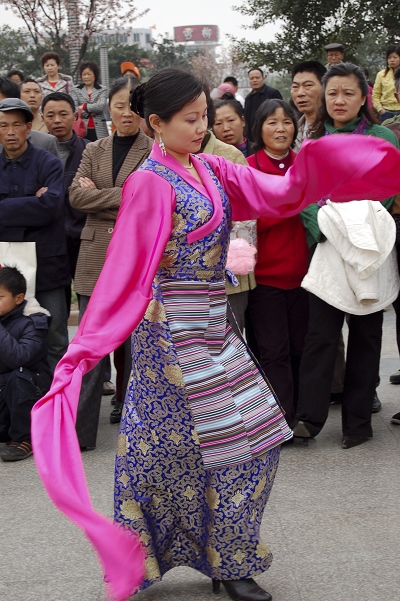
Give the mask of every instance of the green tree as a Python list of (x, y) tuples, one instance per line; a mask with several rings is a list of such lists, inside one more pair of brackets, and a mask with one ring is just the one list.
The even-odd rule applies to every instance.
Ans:
[(26, 76), (39, 76), (41, 73), (41, 68), (37, 51), (26, 31), (22, 29), (13, 29), (6, 24), (0, 28), (0, 71), (7, 73), (10, 69), (15, 68), (22, 70)]
[(190, 56), (185, 45), (183, 44), (175, 44), (175, 41), (165, 35), (152, 43), (153, 51), (152, 55), (153, 73), (167, 67), (175, 67), (190, 68), (189, 62), (190, 60)]
[[(150, 65), (152, 68), (152, 51), (142, 49), (138, 44), (130, 45), (125, 45), (117, 43), (108, 42), (108, 61), (110, 82), (122, 76), (121, 75), (120, 66), (122, 62), (129, 61), (133, 62), (138, 67), (141, 72), (142, 78), (146, 79), (146, 72)], [(99, 63), (99, 45), (90, 44), (85, 56), (85, 60), (92, 60)]]
[(38, 52), (44, 48), (48, 50), (52, 49), (60, 53), (64, 68), (68, 73), (70, 60), (72, 57), (72, 75), (76, 72), (78, 62), (84, 58), (92, 35), (101, 32), (106, 29), (121, 29), (121, 24), (126, 23), (130, 24), (137, 18), (145, 14), (147, 9), (140, 14), (135, 6), (135, 0), (78, 0), (26, 0), (0, 0), (0, 6), (10, 10), (24, 22), (29, 36)]
[(267, 24), (281, 22), (281, 29), (273, 41), (253, 43), (246, 40), (235, 40), (235, 47), (239, 58), (248, 64), (266, 65), (274, 70), (289, 69), (294, 63), (312, 58), (324, 60), (323, 46), (330, 42), (340, 40), (345, 46), (347, 59), (356, 61), (368, 34), (373, 34), (383, 46), (400, 40), (400, 34), (398, 26), (398, 19), (400, 12), (400, 0), (378, 1), (347, 0), (343, 1), (333, 0), (246, 0), (236, 10), (254, 19), (251, 28), (257, 29)]

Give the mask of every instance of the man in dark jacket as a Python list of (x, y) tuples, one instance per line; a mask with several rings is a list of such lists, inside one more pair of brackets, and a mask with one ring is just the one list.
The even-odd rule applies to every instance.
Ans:
[(0, 272), (0, 442), (7, 444), (0, 452), (0, 458), (4, 461), (20, 461), (32, 455), (30, 428), (30, 413), (33, 406), (49, 389), (52, 377), (47, 361), (47, 350), (48, 316), (43, 313), (28, 314), (26, 297), (26, 280), (20, 271), (14, 267), (1, 267)]
[(64, 288), (70, 283), (70, 276), (63, 219), (63, 171), (61, 161), (45, 150), (33, 146), (27, 139), (31, 126), (33, 115), (28, 105), (19, 99), (9, 98), (0, 101), (0, 142), (3, 146), (3, 150), (0, 154), (0, 241), (22, 242), (29, 241), (36, 243), (37, 266), (36, 283), (36, 297), (42, 307), (48, 310), (52, 317), (48, 341), (49, 363), (52, 370), (65, 352), (68, 345), (67, 321), (68, 317)]
[(252, 131), (255, 120), (255, 116), (258, 108), (266, 99), (277, 98), (282, 99), (281, 93), (275, 88), (268, 86), (264, 83), (264, 73), (261, 68), (256, 67), (248, 70), (249, 83), (252, 91), (245, 99), (245, 103), (244, 114), (247, 126), (248, 138), (253, 142), (253, 136)]
[[(78, 136), (72, 128), (77, 116), (75, 104), (71, 96), (62, 92), (55, 92), (47, 95), (42, 102), (42, 111), (44, 122), (50, 134), (54, 135), (57, 140), (58, 152), (64, 168), (64, 223), (66, 234), (68, 255), (72, 277), (74, 279), (80, 245), (80, 235), (85, 224), (87, 215), (71, 207), (69, 200), (69, 188), (78, 170), (84, 150), (89, 141)], [(66, 291), (68, 308), (70, 306), (71, 296), (71, 288), (67, 287)]]

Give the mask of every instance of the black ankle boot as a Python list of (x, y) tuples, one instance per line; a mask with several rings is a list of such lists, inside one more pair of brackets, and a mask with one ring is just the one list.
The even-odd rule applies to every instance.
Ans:
[(272, 601), (272, 596), (261, 588), (257, 584), (253, 579), (249, 578), (250, 579), (236, 580), (213, 580), (212, 582), (214, 594), (218, 594), (220, 590), (220, 584), (222, 583), (229, 597), (234, 601)]

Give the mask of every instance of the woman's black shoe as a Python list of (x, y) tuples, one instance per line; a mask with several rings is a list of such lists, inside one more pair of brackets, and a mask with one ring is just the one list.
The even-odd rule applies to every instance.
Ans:
[(342, 448), (345, 449), (353, 448), (354, 447), (360, 445), (365, 442), (369, 440), (369, 437), (357, 436), (344, 436), (343, 439), (342, 444)]
[(119, 423), (121, 420), (123, 404), (120, 402), (116, 402), (115, 406), (111, 413), (110, 414), (110, 423)]
[(250, 579), (236, 580), (213, 580), (212, 582), (214, 594), (218, 594), (220, 590), (220, 584), (222, 583), (229, 597), (234, 601), (272, 601), (272, 596), (260, 587), (257, 584), (253, 579), (249, 578)]

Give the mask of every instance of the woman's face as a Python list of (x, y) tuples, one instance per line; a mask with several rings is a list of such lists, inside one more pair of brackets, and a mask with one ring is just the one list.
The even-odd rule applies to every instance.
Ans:
[(220, 140), (228, 144), (237, 146), (244, 141), (244, 133), (245, 121), (243, 117), (240, 117), (232, 107), (228, 105), (225, 105), (216, 109), (215, 120), (213, 130), (216, 137)]
[(397, 69), (400, 65), (400, 57), (396, 52), (392, 52), (388, 57), (387, 64), (388, 62), (388, 67), (392, 68), (393, 69)]
[[(159, 125), (155, 124), (155, 129), (161, 136), (167, 151), (177, 159), (179, 154), (183, 156), (189, 153), (196, 153), (200, 150), (202, 141), (207, 130), (208, 119), (207, 118), (207, 108), (206, 97), (203, 92), (196, 100), (186, 105), (167, 122), (160, 120)], [(152, 122), (152, 117), (157, 117), (154, 115), (149, 117)]]
[(87, 87), (93, 87), (93, 86), (95, 82), (95, 76), (93, 71), (89, 68), (85, 68), (82, 72), (81, 77), (82, 81), (85, 85)]
[(365, 103), (366, 97), (363, 96), (356, 76), (352, 74), (347, 76), (335, 76), (330, 78), (326, 85), (325, 98), (328, 115), (332, 118), (334, 127), (339, 128), (344, 126), (358, 117), (361, 106)]
[(43, 67), (46, 74), (50, 79), (54, 78), (55, 80), (58, 76), (59, 66), (55, 60), (54, 59), (50, 59), (45, 62)]
[(110, 102), (109, 108), (112, 121), (116, 128), (117, 135), (122, 136), (126, 136), (135, 135), (138, 130), (140, 122), (140, 116), (136, 114), (131, 110), (129, 102), (129, 88), (126, 87), (115, 93)]
[(262, 126), (261, 134), (264, 147), (266, 151), (276, 155), (282, 155), (286, 153), (292, 144), (294, 135), (295, 128), (292, 119), (285, 114), (283, 108), (279, 107), (275, 112), (266, 118)]

